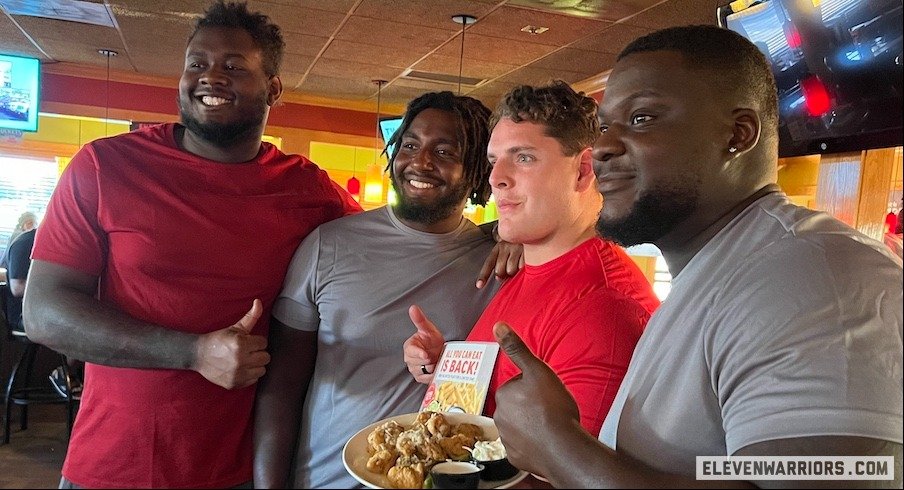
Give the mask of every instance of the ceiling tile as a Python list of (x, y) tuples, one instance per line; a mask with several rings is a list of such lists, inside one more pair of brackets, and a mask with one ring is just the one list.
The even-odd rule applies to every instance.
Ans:
[(290, 54), (284, 55), (282, 64), (280, 69), (281, 75), (286, 72), (305, 73), (314, 61), (316, 58), (312, 56), (306, 56)]
[(587, 78), (587, 74), (559, 70), (555, 70), (540, 68), (524, 67), (510, 74), (501, 77), (499, 81), (511, 84), (541, 85), (557, 79), (561, 79), (568, 83), (573, 83)]
[(649, 28), (635, 26), (624, 24), (615, 24), (605, 30), (575, 43), (570, 47), (574, 48), (605, 53), (618, 54), (628, 44), (635, 39), (651, 32)]
[(400, 75), (403, 70), (399, 68), (385, 67), (387, 66), (361, 63), (332, 59), (320, 58), (316, 62), (310, 72), (313, 75), (317, 75), (327, 77), (333, 77), (346, 78), (368, 82), (375, 79), (391, 80)]
[[(541, 0), (509, 0), (509, 4), (541, 9), (579, 17), (591, 18), (610, 21), (615, 21), (634, 14), (661, 2), (663, 0), (593, 0), (579, 1)], [(679, 0), (685, 2), (689, 0)]]
[(126, 11), (150, 13), (163, 14), (177, 16), (182, 16), (188, 18), (199, 18), (203, 13), (212, 3), (210, 0), (118, 0), (111, 2), (114, 12), (118, 14), (121, 11)]
[[(531, 62), (555, 50), (554, 46), (524, 42), (475, 34), (470, 35), (466, 34), (464, 44), (464, 60), (472, 59), (476, 60), (498, 62), (515, 65), (520, 65)], [(460, 36), (458, 38), (438, 49), (435, 54), (458, 59), (461, 49)]]
[(694, 1), (680, 0), (670, 0), (666, 2), (625, 20), (626, 24), (648, 28), (654, 30), (669, 26), (689, 25), (696, 24), (716, 25), (716, 10), (718, 6), (727, 3), (727, 0), (698, 0)]
[[(469, 59), (465, 59), (461, 67), (461, 75), (465, 77), (478, 78), (495, 78), (518, 68), (518, 65), (513, 65), (488, 61)], [(413, 70), (446, 74), (459, 76), (459, 57), (453, 57), (438, 55), (432, 55), (414, 66)]]
[(414, 45), (401, 49), (360, 43), (346, 40), (337, 39), (332, 41), (329, 47), (323, 54), (324, 58), (344, 60), (353, 62), (370, 63), (378, 62), (387, 66), (406, 68), (429, 52), (430, 46)]
[(370, 81), (359, 78), (343, 78), (329, 77), (317, 75), (309, 75), (301, 86), (296, 91), (300, 93), (305, 94), (324, 96), (340, 96), (345, 99), (351, 98), (361, 100), (365, 99), (375, 92), (375, 87)]
[[(178, 79), (181, 75), (184, 59), (182, 52), (160, 53), (152, 53), (140, 50), (136, 51), (131, 51), (130, 54), (134, 61), (138, 72), (144, 74), (167, 77), (173, 79), (173, 86), (175, 86)], [(103, 59), (99, 63), (106, 63)]]
[(26, 57), (38, 58), (44, 61), (51, 61), (41, 53), (12, 21), (6, 15), (0, 15), (0, 52), (7, 54)]
[(330, 37), (336, 30), (345, 18), (345, 14), (310, 8), (276, 4), (257, 1), (253, 1), (248, 4), (253, 9), (258, 10), (270, 17), (273, 22), (277, 23), (282, 31), (296, 32), (311, 36)]
[[(589, 34), (611, 25), (611, 23), (595, 20), (563, 15), (536, 10), (504, 6), (486, 16), (467, 30), (466, 35), (466, 44), (468, 34), (472, 33), (533, 43), (560, 46), (568, 44)], [(520, 30), (527, 25), (538, 27), (546, 27), (550, 29), (542, 34), (534, 35)]]
[(609, 69), (614, 64), (616, 56), (612, 54), (581, 50), (569, 48), (564, 48), (541, 59), (529, 65), (530, 67), (573, 72), (585, 74), (585, 76), (600, 73)]
[[(160, 53), (169, 54), (177, 53), (179, 58), (183, 58), (186, 48), (188, 38), (192, 30), (191, 22), (187, 19), (176, 17), (145, 17), (117, 15), (117, 21), (126, 43), (132, 52), (141, 52), (147, 54), (156, 54)], [(183, 63), (180, 59), (179, 63), (174, 68), (178, 74)]]
[(33, 38), (64, 41), (70, 41), (88, 44), (94, 44), (97, 48), (106, 47), (122, 49), (121, 39), (114, 28), (102, 26), (35, 17), (23, 16), (14, 16), (15, 21), (27, 32), (31, 34)]
[(390, 21), (378, 21), (373, 19), (357, 16), (352, 16), (335, 37), (338, 39), (403, 49), (413, 45), (433, 47), (445, 42), (455, 35), (455, 30), (451, 26), (447, 29), (408, 25), (402, 23)]
[(319, 54), (324, 45), (329, 41), (329, 37), (314, 36), (288, 31), (282, 31), (285, 44), (285, 53), (309, 56), (315, 56)]
[(456, 31), (461, 29), (461, 25), (454, 22), (452, 16), (458, 14), (468, 14), (478, 18), (482, 17), (493, 8), (495, 2), (489, 1), (481, 2), (466, 0), (364, 0), (355, 11), (355, 15), (376, 19), (393, 21), (408, 25), (425, 26)]
[[(357, 0), (261, 0), (254, 3), (265, 3), (314, 9), (345, 13), (355, 4)], [(279, 18), (275, 20), (279, 23)]]
[(381, 96), (383, 102), (405, 105), (415, 98), (429, 92), (435, 92), (447, 90), (455, 92), (455, 87), (412, 87), (394, 84), (383, 89)]
[(296, 87), (302, 80), (304, 73), (300, 72), (287, 71), (283, 70), (280, 74), (280, 78), (283, 84), (284, 91), (294, 92)]
[[(69, 63), (78, 63), (84, 65), (100, 66), (106, 68), (107, 64), (107, 58), (99, 54), (97, 50), (97, 43), (85, 44), (80, 42), (54, 39), (38, 40), (44, 50), (53, 58), (59, 60), (64, 60)], [(120, 51), (121, 55), (110, 58), (110, 64), (111, 70), (128, 71), (135, 71), (130, 62), (128, 57), (124, 55), (125, 51), (121, 45), (112, 45), (111, 48)]]

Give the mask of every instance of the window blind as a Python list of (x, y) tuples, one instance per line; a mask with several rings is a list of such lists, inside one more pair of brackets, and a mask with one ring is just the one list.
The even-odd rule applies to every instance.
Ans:
[(38, 160), (0, 156), (0, 258), (4, 255), (11, 235), (21, 214), (27, 211), (33, 212), (37, 216), (39, 224), (45, 213), (49, 200), (58, 180), (58, 164), (52, 160)]

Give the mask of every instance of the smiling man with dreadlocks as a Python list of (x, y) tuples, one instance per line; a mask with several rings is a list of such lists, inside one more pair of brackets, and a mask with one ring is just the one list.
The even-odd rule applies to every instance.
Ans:
[(399, 202), (322, 226), (309, 235), (294, 256), (282, 292), (275, 305), (271, 333), (271, 364), (259, 388), (255, 430), (255, 483), (257, 487), (350, 488), (357, 484), (343, 467), (341, 453), (344, 443), (362, 427), (389, 416), (418, 411), (424, 388), (413, 381), (398, 356), (400, 346), (412, 331), (407, 309), (414, 303), (442, 321), (447, 338), (464, 338), (496, 291), (496, 282), (478, 290), (473, 283), (496, 242), (462, 215), (469, 197), (475, 204), (485, 204), (491, 191), (488, 179), (491, 169), (487, 156), (489, 110), (475, 99), (441, 92), (424, 94), (410, 102), (400, 128), (389, 142), (394, 149), (388, 167)]

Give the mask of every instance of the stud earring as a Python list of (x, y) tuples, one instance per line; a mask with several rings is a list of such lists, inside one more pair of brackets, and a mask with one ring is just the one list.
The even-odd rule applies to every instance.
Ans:
[(738, 151), (737, 147), (733, 146), (730, 146), (728, 149), (729, 154), (730, 153), (734, 153)]

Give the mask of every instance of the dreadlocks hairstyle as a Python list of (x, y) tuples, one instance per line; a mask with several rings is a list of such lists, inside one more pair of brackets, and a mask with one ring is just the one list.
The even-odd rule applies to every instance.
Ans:
[(569, 156), (575, 155), (586, 148), (592, 146), (599, 133), (599, 123), (596, 116), (597, 105), (594, 99), (574, 91), (568, 84), (560, 80), (556, 80), (545, 86), (534, 87), (526, 85), (518, 86), (507, 93), (497, 106), (490, 123), (491, 131), (502, 118), (510, 119), (515, 122), (528, 121), (544, 125), (546, 135), (556, 139)]
[(763, 118), (764, 134), (776, 134), (778, 125), (777, 102), (777, 90), (770, 66), (763, 53), (752, 43), (739, 34), (731, 30), (707, 25), (690, 25), (663, 29), (639, 38), (629, 44), (618, 56), (618, 61), (632, 54), (668, 50), (680, 53), (688, 67), (714, 74), (714, 79), (720, 91), (733, 90), (735, 96), (742, 100), (750, 100), (757, 105)]
[(384, 154), (389, 147), (394, 147), (386, 168), (389, 172), (400, 149), (400, 143), (402, 137), (418, 114), (427, 109), (437, 109), (453, 113), (456, 117), (458, 124), (457, 132), (464, 169), (464, 176), (471, 190), (469, 197), (474, 204), (485, 205), (492, 191), (489, 181), (491, 167), (487, 158), (487, 148), (489, 140), (489, 129), (488, 122), (491, 111), (478, 100), (470, 97), (456, 95), (449, 91), (426, 93), (409, 102), (401, 125), (388, 142)]
[(219, 0), (207, 9), (202, 17), (198, 19), (188, 41), (190, 42), (200, 29), (207, 27), (239, 28), (248, 32), (263, 54), (263, 68), (266, 74), (271, 77), (277, 75), (279, 72), (285, 44), (278, 26), (270, 21), (269, 17), (259, 12), (249, 12), (246, 2), (227, 2)]

